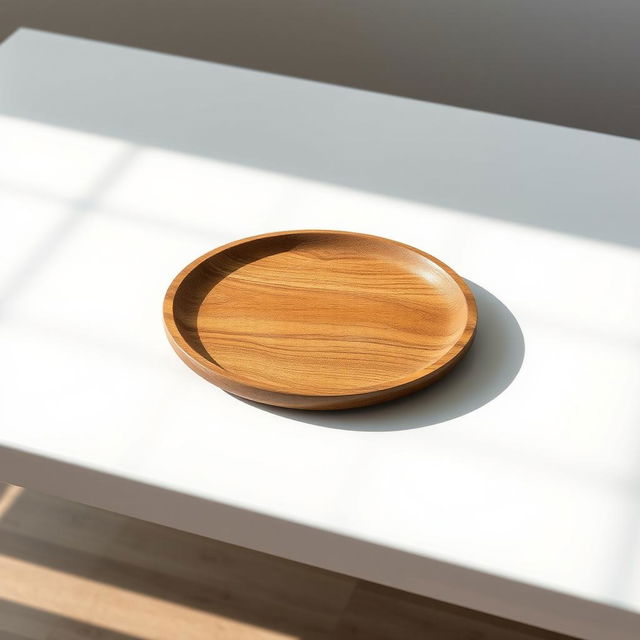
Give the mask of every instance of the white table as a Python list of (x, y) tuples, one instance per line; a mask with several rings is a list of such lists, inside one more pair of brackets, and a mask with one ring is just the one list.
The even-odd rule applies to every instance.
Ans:
[[(0, 479), (56, 495), (588, 639), (636, 640), (640, 628), (640, 142), (359, 91), (22, 29), (0, 47)], [(267, 409), (235, 399), (199, 378), (178, 360), (163, 335), (160, 306), (167, 283), (190, 259), (233, 238), (286, 228), (339, 228), (388, 236), (432, 252), (473, 282), (479, 304), (479, 334), (469, 357), (449, 377), (427, 391), (394, 404), (348, 413), (322, 414)]]

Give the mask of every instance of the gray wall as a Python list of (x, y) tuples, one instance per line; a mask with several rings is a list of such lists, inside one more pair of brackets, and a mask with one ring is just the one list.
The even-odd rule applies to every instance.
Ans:
[(329, 82), (608, 133), (640, 138), (640, 0), (0, 0), (0, 40), (22, 25), (37, 28)]

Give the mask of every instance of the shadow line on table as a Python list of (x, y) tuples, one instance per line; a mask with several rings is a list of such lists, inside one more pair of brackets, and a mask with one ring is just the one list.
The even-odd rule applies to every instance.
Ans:
[(636, 211), (638, 196), (638, 141), (521, 120), (227, 66), (201, 62), (31, 30), (21, 30), (1, 45), (0, 74), (16, 80), (0, 96), (0, 114), (128, 140), (134, 144), (158, 147), (450, 209), (640, 248)]

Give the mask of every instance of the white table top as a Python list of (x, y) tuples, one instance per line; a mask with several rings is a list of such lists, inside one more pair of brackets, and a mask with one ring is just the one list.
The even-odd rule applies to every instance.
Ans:
[[(581, 637), (612, 640), (638, 638), (640, 622), (640, 142), (332, 86), (22, 29), (0, 47), (0, 479)], [(478, 338), (466, 360), (446, 379), (421, 394), (378, 408), (332, 414), (269, 409), (241, 401), (204, 382), (177, 359), (163, 335), (160, 304), (169, 281), (185, 264), (211, 248), (238, 237), (291, 228), (334, 228), (367, 232), (407, 242), (436, 255), (473, 282), (479, 305)]]

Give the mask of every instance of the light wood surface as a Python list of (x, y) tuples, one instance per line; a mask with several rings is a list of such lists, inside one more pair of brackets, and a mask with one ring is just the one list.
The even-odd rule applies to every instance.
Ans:
[(165, 299), (164, 314), (168, 337), (180, 357), (200, 375), (234, 394), (268, 404), (307, 409), (341, 409), (382, 402), (417, 390), (436, 380), (460, 359), (471, 343), (476, 328), (476, 309), (473, 295), (462, 279), (442, 262), (412, 247), (379, 237), (336, 231), (294, 231), (268, 234), (235, 242), (206, 254), (184, 269), (170, 286)]
[(0, 485), (0, 493), (7, 497), (0, 518), (0, 640), (258, 640), (282, 640), (296, 638), (304, 640), (562, 640), (561, 636), (479, 613), (215, 541), (38, 494)]

